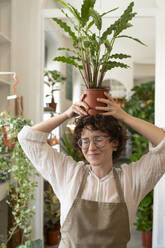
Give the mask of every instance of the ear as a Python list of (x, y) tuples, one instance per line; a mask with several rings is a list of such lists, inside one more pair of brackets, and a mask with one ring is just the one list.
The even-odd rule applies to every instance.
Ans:
[(117, 151), (118, 149), (118, 141), (114, 141), (116, 140), (112, 141), (112, 145), (113, 151)]

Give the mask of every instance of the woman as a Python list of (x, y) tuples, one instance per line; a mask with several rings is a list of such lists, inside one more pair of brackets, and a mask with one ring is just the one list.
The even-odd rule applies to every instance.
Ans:
[[(88, 108), (87, 104), (81, 101), (73, 105), (63, 113), (59, 115), (32, 127), (24, 127), (18, 137), (21, 145), (28, 157), (43, 177), (48, 180), (61, 203), (61, 237), (60, 248), (93, 248), (126, 248), (128, 242), (130, 238), (130, 227), (134, 219), (138, 205), (147, 193), (151, 191), (165, 171), (164, 160), (165, 162), (165, 135), (163, 130), (143, 120), (131, 116), (119, 107), (109, 95), (105, 93), (107, 99), (96, 99), (106, 104), (106, 107), (95, 107), (105, 112), (98, 116), (87, 116)], [(81, 115), (76, 125), (74, 137), (74, 145), (83, 155), (88, 164), (86, 164), (82, 161), (77, 163), (70, 157), (58, 152), (50, 147), (46, 142), (48, 133), (68, 119), (76, 115)], [(151, 142), (154, 147), (150, 151), (138, 161), (129, 165), (123, 164), (120, 169), (113, 168), (113, 161), (121, 152), (125, 142), (126, 138), (124, 130), (120, 124), (119, 120), (132, 128), (144, 136)]]

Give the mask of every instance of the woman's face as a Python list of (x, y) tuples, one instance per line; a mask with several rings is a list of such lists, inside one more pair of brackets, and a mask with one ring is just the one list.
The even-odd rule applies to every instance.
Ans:
[(110, 138), (107, 133), (97, 130), (93, 130), (89, 127), (85, 127), (82, 132), (81, 137), (82, 148), (82, 152), (85, 158), (89, 163), (90, 165), (95, 166), (101, 166), (101, 167), (110, 164), (108, 165), (112, 166), (112, 154), (115, 149), (116, 151), (116, 147), (113, 142), (110, 142)]

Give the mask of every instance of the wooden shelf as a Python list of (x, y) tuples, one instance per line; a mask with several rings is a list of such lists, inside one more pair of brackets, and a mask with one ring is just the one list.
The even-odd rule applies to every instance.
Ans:
[(7, 43), (9, 43), (10, 45), (11, 42), (9, 38), (4, 34), (1, 32), (0, 33), (0, 44)]

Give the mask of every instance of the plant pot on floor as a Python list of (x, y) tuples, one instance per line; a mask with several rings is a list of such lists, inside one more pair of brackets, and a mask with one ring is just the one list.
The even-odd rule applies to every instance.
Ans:
[(106, 107), (107, 105), (103, 103), (97, 101), (97, 98), (103, 98), (107, 99), (104, 93), (105, 92), (109, 93), (109, 88), (103, 89), (94, 88), (90, 89), (84, 89), (83, 94), (84, 94), (83, 101), (87, 103), (89, 107), (88, 114), (90, 115), (94, 115), (105, 112), (101, 110), (96, 110), (95, 107), (97, 106), (102, 107)]
[(142, 239), (143, 247), (146, 248), (152, 248), (152, 231), (148, 232), (144, 231), (142, 231)]
[(59, 243), (60, 239), (60, 230), (47, 230), (47, 244), (50, 245), (57, 245)]

